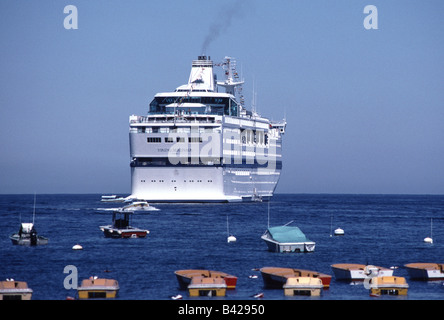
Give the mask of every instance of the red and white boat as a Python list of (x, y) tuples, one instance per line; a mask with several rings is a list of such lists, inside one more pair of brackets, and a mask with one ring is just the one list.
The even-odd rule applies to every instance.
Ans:
[(411, 279), (426, 280), (426, 281), (439, 280), (444, 280), (444, 264), (436, 263), (410, 263), (405, 265), (406, 268)]
[(393, 270), (391, 269), (378, 266), (370, 265), (359, 264), (347, 263), (340, 263), (331, 265), (332, 269), (337, 280), (354, 281), (363, 281), (371, 275), (376, 276), (393, 276)]
[(101, 231), (104, 232), (105, 237), (118, 238), (144, 238), (150, 232), (147, 230), (141, 229), (134, 227), (130, 226), (130, 218), (133, 214), (132, 211), (123, 211), (119, 210), (113, 212), (112, 225), (100, 226)]
[(224, 279), (225, 283), (226, 283), (227, 289), (235, 289), (237, 282), (237, 277), (220, 271), (205, 270), (195, 269), (189, 269), (185, 270), (181, 270), (175, 271), (176, 276), (179, 284), (179, 287), (184, 290), (188, 288), (192, 281), (192, 277), (216, 278), (220, 278)]

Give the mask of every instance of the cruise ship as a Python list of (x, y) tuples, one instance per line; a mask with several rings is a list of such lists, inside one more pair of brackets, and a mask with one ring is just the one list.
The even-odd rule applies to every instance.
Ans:
[[(147, 115), (130, 115), (129, 120), (131, 183), (131, 195), (127, 198), (155, 202), (227, 202), (268, 200), (273, 194), (278, 183), (282, 167), (282, 137), (285, 132), (286, 120), (274, 122), (258, 114), (253, 106), (252, 110), (247, 110), (244, 105), (242, 90), (243, 82), (236, 70), (236, 59), (226, 56), (221, 63), (213, 63), (209, 56), (199, 56), (197, 60), (193, 60), (188, 83), (180, 86), (170, 92), (157, 93), (150, 104)], [(213, 69), (219, 68), (224, 75), (224, 79), (219, 82)]]

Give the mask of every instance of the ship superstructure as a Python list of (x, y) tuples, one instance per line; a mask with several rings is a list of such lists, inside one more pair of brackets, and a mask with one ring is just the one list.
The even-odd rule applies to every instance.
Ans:
[[(131, 194), (128, 198), (158, 202), (225, 202), (264, 199), (272, 196), (278, 182), (282, 166), (282, 136), (285, 131), (286, 121), (273, 122), (245, 108), (241, 92), (243, 81), (240, 81), (235, 68), (235, 60), (227, 56), (221, 64), (215, 64), (206, 56), (200, 56), (193, 61), (188, 83), (178, 87), (174, 92), (157, 93), (150, 104), (147, 116), (130, 115)], [(213, 71), (213, 66), (220, 66), (224, 70), (225, 80), (217, 81)], [(225, 88), (224, 92), (219, 92), (219, 88)]]

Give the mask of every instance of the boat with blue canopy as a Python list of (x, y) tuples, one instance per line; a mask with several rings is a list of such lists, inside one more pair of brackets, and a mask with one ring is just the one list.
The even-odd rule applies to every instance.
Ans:
[(292, 221), (282, 226), (273, 227), (269, 227), (266, 231), (261, 238), (266, 242), (269, 251), (276, 252), (313, 252), (315, 248), (315, 242), (311, 241), (306, 236), (297, 226), (288, 226), (294, 221)]

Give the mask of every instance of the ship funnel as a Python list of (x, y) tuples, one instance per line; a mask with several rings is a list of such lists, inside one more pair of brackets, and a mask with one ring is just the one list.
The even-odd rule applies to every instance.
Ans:
[(192, 66), (189, 78), (188, 83), (177, 88), (176, 91), (190, 91), (213, 92), (215, 88), (213, 70), (213, 62), (211, 61), (209, 56), (202, 55), (197, 57), (198, 59), (192, 61)]

